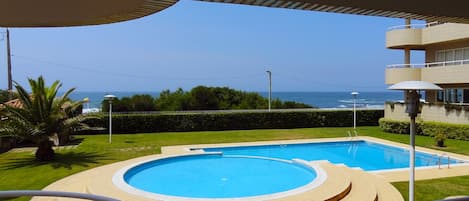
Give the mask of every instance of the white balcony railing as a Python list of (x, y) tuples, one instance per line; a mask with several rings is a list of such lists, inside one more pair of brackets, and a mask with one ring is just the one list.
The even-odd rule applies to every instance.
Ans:
[(427, 68), (434, 67), (453, 66), (457, 66), (462, 65), (469, 64), (469, 59), (465, 59), (467, 60), (457, 60), (453, 61), (437, 62), (428, 63), (418, 64), (395, 64), (387, 65), (387, 68)]
[(394, 30), (405, 29), (420, 29), (437, 25), (442, 24), (444, 23), (440, 22), (434, 21), (436, 22), (432, 22), (423, 24), (415, 24), (403, 25), (393, 26), (388, 28), (388, 31)]

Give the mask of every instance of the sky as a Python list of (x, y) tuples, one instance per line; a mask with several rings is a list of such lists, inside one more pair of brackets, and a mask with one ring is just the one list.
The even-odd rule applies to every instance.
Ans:
[[(246, 91), (268, 91), (268, 76), (266, 70), (272, 71), (272, 88), (273, 92), (348, 91), (386, 91), (387, 86), (383, 83), (385, 66), (389, 64), (403, 63), (403, 51), (385, 49), (385, 34), (388, 27), (404, 24), (404, 19), (399, 19), (274, 8), (182, 0), (173, 6), (161, 12), (135, 20), (105, 25), (61, 28), (10, 28), (12, 52), (13, 79), (26, 87), (28, 78), (36, 78), (41, 75), (50, 83), (56, 80), (62, 81), (64, 90), (75, 86), (78, 91), (160, 91), (166, 89), (174, 90), (180, 87), (187, 90), (199, 85), (212, 86), (225, 86)], [(5, 89), (7, 85), (6, 74), (6, 54), (4, 37), (0, 36), (0, 88)], [(413, 51), (412, 62), (423, 62), (423, 52)]]

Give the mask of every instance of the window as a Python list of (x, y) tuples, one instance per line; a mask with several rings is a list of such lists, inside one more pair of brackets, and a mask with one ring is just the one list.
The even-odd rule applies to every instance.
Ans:
[(448, 50), (450, 51), (445, 51), (445, 61), (452, 61), (456, 60), (454, 58), (454, 50)]
[(453, 90), (451, 89), (445, 89), (445, 102), (448, 103), (453, 103), (452, 96), (453, 98), (453, 92), (452, 94)]
[(469, 103), (469, 89), (457, 88), (447, 88), (442, 91), (438, 91), (437, 93), (437, 97), (436, 98), (437, 102), (454, 103), (462, 104), (463, 103)]
[(457, 103), (462, 103), (463, 96), (462, 92), (463, 94), (463, 90), (461, 89), (454, 89), (454, 102)]
[(463, 60), (464, 49), (456, 49), (455, 51), (454, 60), (458, 61), (459, 60)]
[(464, 59), (469, 59), (469, 48), (465, 48), (464, 51)]
[[(438, 91), (437, 94), (437, 102), (444, 102), (444, 91)], [(469, 90), (468, 91), (469, 93)]]
[[(456, 61), (465, 60), (469, 60), (469, 47), (465, 47), (467, 48), (450, 49), (446, 50), (442, 50), (436, 51), (435, 56), (435, 62), (445, 62)], [(469, 62), (469, 61), (463, 63), (468, 64)], [(455, 63), (459, 64), (461, 63), (457, 62)], [(448, 63), (444, 64), (447, 65), (448, 65)], [(450, 62), (449, 65), (452, 65)], [(439, 66), (441, 65), (436, 65)]]
[(463, 92), (463, 103), (469, 103), (469, 89), (464, 89)]
[[(443, 51), (437, 51), (436, 54), (436, 62), (444, 62), (445, 60), (445, 52)], [(468, 53), (469, 55), (469, 50)]]

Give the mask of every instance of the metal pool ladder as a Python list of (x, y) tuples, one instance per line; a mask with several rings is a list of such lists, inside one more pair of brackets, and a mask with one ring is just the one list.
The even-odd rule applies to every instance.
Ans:
[(450, 156), (445, 154), (440, 154), (442, 155), (438, 155), (438, 168), (441, 169), (441, 165), (442, 163), (441, 159), (445, 157), (446, 155), (447, 159), (447, 167), (449, 170), (450, 166)]
[(358, 137), (358, 134), (356, 130), (353, 130), (353, 134), (351, 131), (347, 131), (348, 135), (350, 139), (353, 139), (353, 137)]

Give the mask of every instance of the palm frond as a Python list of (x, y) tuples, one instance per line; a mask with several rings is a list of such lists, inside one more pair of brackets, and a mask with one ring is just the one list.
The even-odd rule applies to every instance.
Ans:
[(57, 97), (58, 91), (62, 85), (59, 81), (56, 81), (49, 87), (45, 85), (44, 77), (40, 76), (37, 80), (32, 79), (28, 79), (32, 91), (30, 95), (22, 86), (15, 82), (19, 98), (24, 107), (18, 108), (7, 106), (0, 110), (0, 114), (6, 118), (0, 122), (0, 135), (11, 135), (36, 141), (41, 140), (46, 140), (53, 135), (63, 133), (69, 133), (73, 130), (84, 129), (90, 128), (83, 122), (96, 117), (84, 115), (75, 116), (74, 111), (82, 105), (84, 101), (71, 101), (68, 97), (76, 88), (69, 89), (62, 97)]
[(23, 105), (23, 107), (27, 108), (31, 108), (32, 106), (32, 102), (31, 98), (25, 89), (16, 82), (15, 83), (15, 87), (18, 93), (18, 97), (20, 101)]

